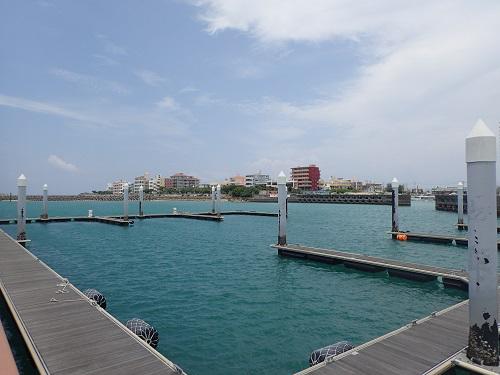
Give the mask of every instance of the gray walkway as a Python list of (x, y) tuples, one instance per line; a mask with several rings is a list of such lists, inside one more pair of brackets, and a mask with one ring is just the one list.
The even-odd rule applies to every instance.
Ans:
[(67, 282), (0, 229), (0, 289), (13, 315), (39, 369), (42, 374), (97, 374), (117, 375), (138, 374), (176, 374), (175, 365), (151, 348), (103, 310), (91, 304), (77, 288)]

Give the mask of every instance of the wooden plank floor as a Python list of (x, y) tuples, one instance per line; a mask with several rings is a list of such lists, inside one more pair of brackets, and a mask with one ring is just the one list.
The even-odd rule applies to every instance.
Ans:
[(41, 373), (55, 374), (177, 374), (175, 365), (142, 341), (102, 309), (91, 304), (78, 289), (69, 284), (64, 288), (65, 280), (12, 239), (4, 231), (0, 230), (0, 285), (2, 293), (29, 347)]
[(329, 363), (322, 363), (299, 372), (300, 375), (310, 374), (321, 375), (420, 375), (433, 368), (442, 362), (458, 353), (467, 346), (468, 334), (468, 300), (440, 312), (403, 327), (386, 335), (359, 346), (350, 351), (333, 358)]
[[(426, 242), (437, 243), (452, 244), (454, 241), (456, 245), (461, 246), (468, 246), (468, 241), (467, 237), (460, 237), (448, 235), (430, 234), (425, 233), (405, 232), (390, 232), (386, 233), (393, 235), (393, 237), (399, 234), (405, 234), (408, 241), (413, 241)], [(497, 248), (500, 249), (500, 242), (497, 242)]]
[[(310, 247), (294, 244), (288, 244), (283, 246), (279, 245), (271, 245), (277, 249), (283, 251), (295, 253), (299, 257), (303, 256), (305, 258), (315, 260), (317, 256), (328, 258), (333, 260), (337, 260), (341, 263), (350, 262), (379, 267), (382, 269), (396, 270), (412, 272), (419, 274), (441, 277), (451, 278), (467, 282), (467, 273), (462, 270), (456, 270), (432, 266), (411, 263), (375, 257), (367, 255), (347, 252), (330, 249), (326, 249)], [(283, 254), (286, 255), (294, 255), (290, 254)], [(317, 260), (322, 260), (318, 258)]]

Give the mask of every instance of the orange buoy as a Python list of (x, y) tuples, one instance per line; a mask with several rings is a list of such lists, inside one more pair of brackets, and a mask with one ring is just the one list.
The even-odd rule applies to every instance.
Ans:
[(405, 234), (399, 233), (401, 234), (397, 234), (396, 239), (400, 241), (406, 241), (408, 238), (406, 234)]

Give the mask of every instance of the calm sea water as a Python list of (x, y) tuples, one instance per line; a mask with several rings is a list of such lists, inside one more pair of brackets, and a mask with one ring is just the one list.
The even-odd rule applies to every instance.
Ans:
[[(465, 292), (444, 289), (439, 282), (420, 283), (313, 262), (279, 257), (269, 246), (277, 238), (277, 219), (270, 217), (227, 216), (222, 223), (177, 219), (135, 220), (135, 226), (126, 228), (98, 223), (67, 223), (29, 224), (27, 230), (31, 243), (29, 249), (80, 289), (97, 288), (108, 299), (108, 311), (123, 322), (136, 316), (156, 326), (160, 334), (159, 351), (192, 375), (245, 374), (288, 374), (306, 367), (309, 354), (314, 349), (342, 340), (359, 344), (466, 298)], [(318, 204), (289, 204), (288, 242), (355, 252), (420, 263), (461, 269), (465, 268), (466, 248), (440, 245), (393, 241), (385, 232), (390, 229), (390, 206)], [(401, 230), (465, 235), (454, 228), (456, 214), (434, 211), (434, 202), (412, 202), (412, 207), (401, 207)], [(84, 202), (49, 202), (49, 214), (54, 216), (86, 215), (89, 208), (97, 215), (121, 214), (121, 202)], [(183, 202), (163, 201), (145, 203), (145, 213), (171, 212), (174, 206), (180, 211), (202, 212), (210, 209), (210, 202)], [(274, 211), (277, 204), (224, 203), (224, 209)], [(15, 202), (0, 202), (0, 218), (15, 217)], [(39, 216), (41, 202), (28, 202), (28, 217)], [(14, 236), (16, 225), (3, 225), (2, 229)], [(137, 211), (137, 205), (131, 202), (130, 213)]]

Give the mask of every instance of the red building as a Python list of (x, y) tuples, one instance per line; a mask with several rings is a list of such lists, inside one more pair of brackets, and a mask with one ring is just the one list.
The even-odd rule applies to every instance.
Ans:
[(301, 190), (315, 191), (319, 189), (320, 169), (315, 165), (310, 165), (306, 167), (295, 167), (291, 169), (291, 178), (293, 182), (293, 188)]

